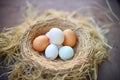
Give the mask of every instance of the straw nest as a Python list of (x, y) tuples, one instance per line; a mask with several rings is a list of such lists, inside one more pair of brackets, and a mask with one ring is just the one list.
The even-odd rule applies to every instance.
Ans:
[[(87, 77), (88, 77), (92, 79), (92, 77), (95, 78), (97, 74), (96, 71), (96, 66), (105, 56), (106, 51), (102, 42), (99, 36), (99, 35), (96, 34), (92, 28), (92, 27), (84, 25), (84, 24), (79, 25), (75, 23), (70, 20), (63, 19), (57, 18), (52, 18), (54, 19), (50, 19), (38, 22), (34, 25), (29, 28), (25, 33), (21, 42), (21, 54), (23, 58), (23, 62), (20, 64), (18, 69), (22, 69), (20, 70), (16, 70), (21, 72), (17, 74), (15, 72), (14, 76), (10, 77), (11, 79), (15, 78), (16, 75), (18, 79), (33, 80), (72, 80), (87, 79)], [(33, 40), (36, 36), (44, 34), (52, 28), (54, 27), (57, 27), (61, 29), (61, 30), (70, 29), (71, 29), (76, 33), (77, 37), (77, 45), (74, 47), (75, 55), (73, 58), (73, 59), (67, 61), (63, 61), (59, 59), (53, 61), (46, 59), (42, 53), (44, 53), (45, 52), (41, 52), (40, 54), (32, 48), (32, 44), (31, 46)], [(95, 74), (93, 77), (93, 74), (91, 76), (91, 72), (94, 73)], [(18, 78), (18, 74), (20, 74), (19, 76)], [(22, 73), (22, 77), (21, 75)]]
[[(8, 31), (15, 32), (17, 33), (13, 36), (21, 35), (14, 40), (14, 43), (12, 41), (10, 48), (11, 49), (16, 50), (14, 51), (11, 50), (11, 54), (14, 55), (15, 58), (14, 59), (18, 61), (15, 63), (10, 75), (9, 74), (9, 79), (12, 80), (16, 80), (14, 79), (21, 80), (85, 80), (89, 79), (96, 80), (97, 78), (97, 67), (100, 62), (106, 57), (106, 46), (108, 46), (104, 37), (101, 32), (102, 31), (97, 25), (86, 18), (84, 17), (74, 18), (76, 17), (71, 16), (71, 14), (67, 12), (59, 12), (51, 10), (44, 13), (41, 16), (35, 20), (31, 21), (29, 21), (29, 25), (23, 25), (23, 24), (19, 27), (17, 27), (18, 31), (17, 32), (15, 27), (14, 29), (13, 27), (13, 31), (11, 30)], [(44, 55), (45, 54), (40, 54), (32, 48), (32, 42), (35, 37), (39, 35), (44, 34), (52, 28), (54, 27), (57, 27), (61, 29), (61, 30), (70, 29), (71, 29), (76, 33), (77, 37), (77, 43), (75, 47), (74, 48), (75, 53), (74, 57), (70, 60), (65, 61), (58, 59), (52, 61), (45, 58)], [(18, 46), (18, 48), (17, 49), (13, 48), (15, 47)], [(6, 35), (9, 37), (11, 37), (11, 35)], [(17, 45), (13, 45), (15, 43), (15, 41)], [(6, 34), (6, 32), (3, 33)], [(4, 40), (4, 39), (5, 38), (1, 39)], [(2, 47), (1, 47), (2, 49), (4, 48)], [(7, 53), (6, 53), (7, 55), (9, 54)], [(8, 50), (9, 50), (9, 49), (5, 49)], [(3, 52), (5, 51), (4, 49)], [(45, 52), (40, 52), (43, 53)], [(17, 50), (17, 54), (16, 52)]]

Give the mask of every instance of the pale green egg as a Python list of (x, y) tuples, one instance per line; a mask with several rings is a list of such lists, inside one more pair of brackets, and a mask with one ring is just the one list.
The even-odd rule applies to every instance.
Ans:
[(69, 46), (64, 46), (60, 48), (59, 51), (59, 57), (63, 60), (67, 60), (72, 58), (74, 54), (74, 50)]

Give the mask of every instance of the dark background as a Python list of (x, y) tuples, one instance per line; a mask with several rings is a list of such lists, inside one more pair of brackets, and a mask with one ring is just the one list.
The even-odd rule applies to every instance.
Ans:
[[(99, 67), (98, 80), (120, 80), (120, 21), (115, 21), (115, 24), (110, 27), (110, 31), (106, 36), (108, 40), (108, 43), (114, 48), (111, 50), (109, 50), (109, 56), (111, 60), (110, 61), (106, 60), (105, 59)], [(1, 31), (3, 27), (10, 27), (15, 26), (23, 22), (24, 21), (22, 13), (23, 14), (25, 12), (24, 9), (26, 4), (26, 0), (0, 0), (0, 29)], [(53, 9), (60, 10), (73, 11), (81, 7), (81, 6), (94, 5), (94, 3), (98, 3), (103, 6), (103, 7), (108, 8), (107, 3), (106, 5), (106, 0), (29, 0), (32, 5), (33, 3), (33, 6), (37, 8), (37, 9), (40, 13), (47, 9)], [(120, 2), (119, 0), (108, 0), (113, 11), (118, 17), (120, 20), (120, 3), (117, 2)], [(0, 67), (0, 75), (6, 71), (6, 69)], [(0, 76), (0, 80), (6, 80), (7, 78), (7, 76), (5, 75), (1, 77)]]

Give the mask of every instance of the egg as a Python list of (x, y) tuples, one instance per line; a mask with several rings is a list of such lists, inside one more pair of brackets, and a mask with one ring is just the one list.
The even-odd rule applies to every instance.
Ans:
[(44, 51), (45, 49), (49, 44), (49, 38), (48, 37), (44, 35), (41, 35), (37, 37), (33, 40), (33, 44), (32, 45), (35, 50), (40, 51)]
[(50, 37), (50, 33), (48, 32), (47, 32), (44, 34), (48, 37)]
[(51, 29), (50, 30), (50, 31), (46, 33), (46, 36), (48, 36), (50, 40), (50, 42), (55, 44), (58, 45), (62, 44), (64, 40), (64, 35), (62, 31), (58, 28), (53, 28)]
[(53, 60), (57, 58), (58, 54), (58, 47), (56, 45), (52, 44), (48, 45), (48, 46), (45, 51), (45, 57), (51, 60)]
[(64, 40), (63, 45), (68, 46), (74, 47), (76, 43), (77, 37), (76, 39), (76, 35), (71, 29), (67, 29), (63, 31), (64, 36)]
[(60, 48), (59, 51), (59, 57), (63, 60), (67, 60), (72, 58), (74, 54), (74, 50), (69, 46), (64, 46)]

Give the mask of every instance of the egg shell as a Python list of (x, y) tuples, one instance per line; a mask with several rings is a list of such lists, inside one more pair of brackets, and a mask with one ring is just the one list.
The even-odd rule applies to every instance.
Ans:
[(62, 60), (67, 60), (72, 58), (74, 54), (74, 50), (69, 46), (64, 46), (60, 48), (59, 51), (59, 55)]
[(44, 35), (41, 35), (37, 37), (33, 40), (33, 44), (32, 45), (35, 50), (40, 51), (44, 51), (45, 49), (49, 44), (49, 38), (48, 37)]
[(47, 32), (44, 34), (48, 37), (51, 35), (49, 34), (51, 33)]
[(64, 36), (64, 40), (63, 45), (68, 46), (74, 47), (76, 43), (77, 40), (76, 35), (71, 29), (67, 29), (63, 31)]
[(45, 57), (51, 60), (53, 60), (57, 58), (58, 54), (58, 47), (56, 45), (52, 44), (48, 45), (48, 46), (45, 51)]
[(48, 32), (45, 34), (49, 39), (50, 43), (52, 43), (50, 37), (50, 32)]
[(53, 43), (57, 45), (59, 45), (63, 43), (64, 39), (64, 35), (62, 31), (58, 28), (54, 28), (50, 29), (50, 31), (46, 34), (49, 38), (51, 43)]

